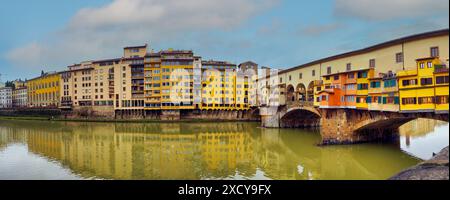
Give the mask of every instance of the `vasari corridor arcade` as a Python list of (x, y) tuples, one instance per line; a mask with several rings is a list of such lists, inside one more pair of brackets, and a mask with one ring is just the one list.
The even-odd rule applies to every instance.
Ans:
[[(8, 101), (2, 101), (0, 107), (3, 111), (52, 109), (63, 118), (81, 118), (122, 120), (137, 119), (168, 120), (193, 119), (224, 120), (261, 120), (262, 127), (271, 128), (321, 127), (322, 144), (343, 144), (365, 142), (395, 138), (396, 129), (403, 124), (417, 118), (427, 118), (448, 121), (449, 99), (449, 30), (445, 29), (403, 37), (358, 50), (317, 60), (291, 68), (281, 70), (268, 67), (259, 68), (257, 63), (249, 61), (237, 65), (229, 62), (203, 59), (191, 50), (176, 50), (172, 49), (157, 51), (149, 50), (149, 45), (125, 47), (121, 58), (86, 61), (68, 66), (66, 70), (59, 72), (42, 72), (41, 76), (26, 81), (20, 91), (27, 89), (26, 103), (17, 108)], [(15, 102), (14, 97), (6, 97), (15, 93), (6, 87), (1, 89), (2, 99), (11, 99)]]

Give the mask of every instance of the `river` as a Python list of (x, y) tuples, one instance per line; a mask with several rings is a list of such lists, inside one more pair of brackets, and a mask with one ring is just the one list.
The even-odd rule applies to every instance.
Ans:
[(421, 119), (410, 122), (399, 129), (400, 138), (398, 142), (387, 144), (368, 144), (319, 147), (320, 135), (319, 130), (291, 129), (269, 129), (259, 128), (257, 123), (117, 123), (104, 123), (0, 120), (0, 179), (149, 179), (154, 180), (165, 179), (259, 179), (303, 180), (332, 179), (386, 179), (402, 170), (431, 157), (432, 153), (438, 151), (449, 144), (448, 123)]

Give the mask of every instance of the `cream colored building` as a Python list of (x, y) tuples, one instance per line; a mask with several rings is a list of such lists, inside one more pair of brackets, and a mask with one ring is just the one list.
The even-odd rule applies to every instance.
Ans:
[(12, 106), (16, 108), (25, 107), (27, 107), (28, 103), (28, 95), (26, 86), (23, 86), (26, 84), (23, 84), (19, 87), (16, 86), (12, 93)]

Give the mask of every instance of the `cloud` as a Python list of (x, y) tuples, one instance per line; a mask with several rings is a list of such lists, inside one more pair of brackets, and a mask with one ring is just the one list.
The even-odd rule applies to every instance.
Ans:
[(43, 39), (9, 51), (6, 55), (7, 60), (18, 66), (40, 67), (50, 65), (56, 68), (84, 60), (106, 58), (104, 57), (120, 56), (120, 47), (131, 45), (139, 45), (146, 42), (155, 43), (171, 42), (178, 39), (191, 38), (187, 35), (198, 32), (233, 30), (251, 18), (277, 4), (279, 0), (182, 0), (115, 0), (104, 6), (96, 8), (84, 8), (77, 12), (64, 28)]
[(323, 34), (329, 33), (344, 27), (344, 25), (340, 23), (331, 23), (327, 24), (321, 24), (313, 25), (301, 28), (298, 32), (302, 35), (311, 36), (320, 36)]
[(367, 20), (386, 20), (402, 18), (415, 18), (440, 14), (444, 14), (448, 16), (449, 10), (449, 0), (335, 0), (335, 14), (339, 16), (351, 17), (355, 17)]

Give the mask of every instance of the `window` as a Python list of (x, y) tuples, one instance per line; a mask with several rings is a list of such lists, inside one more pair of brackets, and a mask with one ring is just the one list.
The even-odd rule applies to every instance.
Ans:
[(423, 62), (419, 64), (420, 69), (424, 69), (425, 65)]
[(388, 96), (390, 97), (383, 97), (383, 104), (398, 104), (399, 102), (399, 97), (392, 97)]
[(358, 84), (357, 89), (360, 90), (367, 90), (368, 88), (368, 84), (366, 83), (361, 83), (363, 84)]
[(312, 70), (312, 76), (315, 76), (315, 70)]
[(419, 97), (418, 99), (418, 103), (421, 104), (433, 104), (434, 102), (434, 98), (432, 97)]
[(432, 62), (428, 62), (427, 65), (428, 68), (432, 68), (433, 66)]
[(326, 80), (330, 80), (330, 76), (326, 76), (325, 78)]
[(436, 104), (448, 104), (449, 102), (449, 96), (447, 95), (445, 96), (438, 96), (434, 97), (436, 98)]
[(397, 53), (396, 56), (396, 63), (400, 63), (403, 62), (403, 53), (399, 52), (401, 53)]
[(351, 63), (347, 63), (346, 68), (347, 71), (351, 71)]
[(367, 78), (367, 72), (365, 71), (363, 72), (358, 72), (358, 78)]
[(372, 81), (374, 82), (370, 82), (370, 87), (373, 88), (380, 88), (380, 82), (378, 81)]
[(396, 87), (396, 79), (391, 79), (389, 80), (384, 80), (384, 87), (387, 88), (392, 87)]
[(402, 103), (403, 105), (412, 104), (416, 104), (416, 98), (414, 97), (410, 97), (412, 98), (402, 98)]
[(302, 73), (299, 73), (299, 79), (302, 79)]
[(331, 66), (330, 66), (328, 67), (327, 68), (327, 74), (331, 74)]
[(291, 75), (289, 75), (289, 81), (291, 81)]
[(280, 82), (281, 84), (283, 80), (281, 79), (283, 78), (280, 78)]
[(369, 62), (369, 67), (371, 68), (375, 68), (375, 59), (370, 59)]
[(335, 80), (339, 80), (339, 75), (336, 75), (332, 78)]
[(402, 83), (403, 86), (417, 85), (417, 79), (412, 79), (408, 80), (403, 80)]
[(421, 81), (421, 85), (432, 85), (433, 83), (433, 82), (432, 78), (422, 78)]
[(442, 84), (449, 83), (449, 76), (437, 76), (436, 79), (436, 84)]
[(354, 79), (354, 73), (349, 73), (348, 75), (348, 79)]
[(431, 47), (430, 49), (430, 53), (431, 57), (438, 57), (439, 55), (439, 48), (437, 47)]

